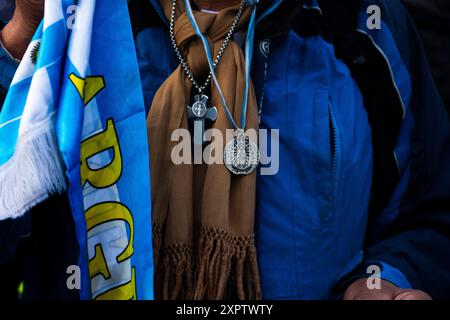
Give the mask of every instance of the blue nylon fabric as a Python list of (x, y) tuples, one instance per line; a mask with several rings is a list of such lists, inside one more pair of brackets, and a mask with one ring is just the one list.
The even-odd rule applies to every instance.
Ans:
[(401, 176), (401, 179), (387, 207), (382, 214), (378, 215), (377, 219), (371, 223), (369, 233), (371, 238), (375, 238), (398, 217), (402, 200), (407, 190), (410, 179), (411, 137), (415, 122), (414, 117), (410, 109), (410, 105), (412, 93), (412, 80), (407, 68), (401, 56), (391, 32), (390, 28), (386, 23), (382, 21), (381, 30), (368, 30), (366, 24), (366, 15), (361, 11), (359, 22), (359, 28), (368, 34), (383, 53), (389, 62), (396, 86), (402, 99), (405, 110), (405, 117), (403, 122), (401, 128), (396, 147), (395, 152)]
[[(346, 66), (335, 58), (332, 46), (319, 37), (304, 39), (291, 32), (280, 46), (272, 46), (267, 79), (265, 85), (265, 97), (262, 115), (262, 127), (267, 128), (280, 128), (280, 170), (276, 176), (262, 176), (258, 178), (257, 242), (264, 298), (327, 299), (334, 283), (345, 268), (349, 268), (348, 262), (362, 250), (370, 191), (372, 168), (371, 134), (361, 95)], [(340, 147), (332, 154), (331, 127), (335, 122), (338, 134), (333, 143)], [(334, 157), (336, 164), (335, 172), (330, 168)], [(354, 260), (354, 267), (360, 261)]]
[(390, 282), (394, 284), (398, 287), (404, 289), (412, 289), (412, 287), (406, 276), (399, 270), (396, 268), (386, 263), (382, 262), (381, 261), (382, 269), (380, 276), (381, 278)]

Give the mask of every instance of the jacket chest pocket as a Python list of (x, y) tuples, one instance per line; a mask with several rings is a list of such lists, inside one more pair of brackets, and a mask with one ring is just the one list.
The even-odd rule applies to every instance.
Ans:
[(336, 223), (335, 218), (337, 215), (337, 202), (339, 191), (340, 176), (342, 159), (342, 146), (341, 131), (337, 120), (334, 106), (331, 98), (329, 89), (325, 88), (320, 88), (315, 91), (312, 115), (313, 115), (312, 137), (314, 148), (314, 153), (311, 158), (316, 162), (312, 163), (313, 171), (316, 176), (313, 185), (314, 193), (316, 197), (316, 207), (318, 220), (322, 226), (334, 226)]

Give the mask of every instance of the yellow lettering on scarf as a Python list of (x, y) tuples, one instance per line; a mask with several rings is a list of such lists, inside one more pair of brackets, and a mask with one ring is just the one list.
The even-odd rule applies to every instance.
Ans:
[[(106, 129), (82, 142), (81, 149), (81, 170), (82, 186), (84, 187), (87, 181), (95, 188), (100, 189), (109, 187), (115, 184), (119, 179), (122, 173), (122, 158), (114, 123), (112, 119), (107, 120)], [(114, 154), (110, 163), (99, 169), (91, 169), (89, 166), (88, 159), (92, 157), (108, 150), (112, 150)]]
[(103, 76), (89, 76), (85, 78), (82, 78), (73, 73), (69, 75), (69, 78), (77, 90), (79, 94), (85, 105), (85, 106), (89, 104), (89, 102), (97, 96), (97, 94), (105, 88), (105, 82)]
[(119, 203), (115, 202), (107, 202), (98, 204), (86, 211), (85, 216), (86, 217), (87, 229), (89, 231), (95, 227), (108, 222), (115, 220), (121, 220), (125, 221), (128, 225), (130, 229), (130, 240), (126, 249), (117, 257), (117, 261), (120, 263), (130, 258), (134, 251), (133, 245), (134, 233), (134, 224), (132, 215), (130, 211), (123, 205)]
[(111, 277), (106, 261), (102, 247), (99, 243), (95, 247), (95, 255), (93, 259), (89, 261), (89, 267), (91, 278), (93, 278), (99, 275), (102, 275), (104, 279), (110, 279)]
[[(134, 252), (134, 223), (132, 213), (123, 204), (116, 202), (108, 202), (104, 203), (100, 203), (87, 210), (85, 215), (88, 232), (100, 226), (105, 225), (113, 221), (123, 221), (128, 225), (130, 232), (128, 244), (124, 250), (116, 258), (117, 263), (121, 263), (131, 258)], [(99, 300), (109, 300), (114, 299), (125, 300), (134, 299), (136, 296), (135, 273), (135, 268), (133, 267), (130, 281), (124, 284), (115, 287), (107, 291), (96, 297)], [(112, 278), (108, 266), (108, 264), (103, 253), (103, 249), (101, 244), (95, 245), (95, 256), (89, 262), (89, 266), (91, 279), (101, 274), (106, 279)]]

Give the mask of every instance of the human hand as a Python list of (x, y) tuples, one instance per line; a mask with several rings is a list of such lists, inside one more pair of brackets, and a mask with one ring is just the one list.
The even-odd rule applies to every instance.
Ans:
[(16, 0), (16, 6), (13, 17), (9, 23), (4, 27), (0, 34), (0, 39), (5, 47), (15, 58), (20, 59), (22, 58), (38, 26), (42, 19), (44, 12), (44, 4), (45, 0)]
[(347, 289), (344, 295), (344, 300), (432, 300), (431, 296), (424, 292), (419, 290), (405, 289), (401, 289), (389, 282), (381, 279), (381, 284), (380, 289), (369, 289), (367, 285), (367, 278), (361, 278), (352, 283)]

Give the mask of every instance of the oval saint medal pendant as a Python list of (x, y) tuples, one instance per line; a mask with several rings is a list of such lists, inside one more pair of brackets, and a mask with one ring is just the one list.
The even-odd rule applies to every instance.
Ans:
[(248, 175), (252, 173), (258, 166), (260, 157), (258, 147), (249, 137), (247, 137), (242, 129), (238, 129), (236, 133), (234, 138), (225, 146), (224, 155), (224, 161), (225, 165), (229, 171), (236, 175)]

